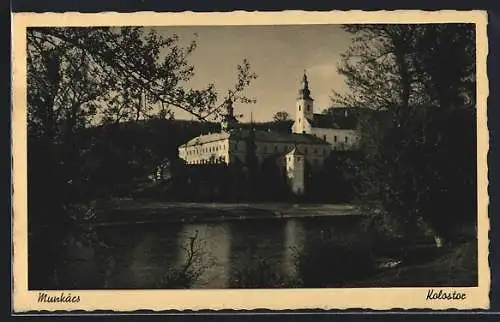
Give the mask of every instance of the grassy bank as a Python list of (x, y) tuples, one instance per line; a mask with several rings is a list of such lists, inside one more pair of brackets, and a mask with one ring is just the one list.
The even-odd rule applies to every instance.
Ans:
[(272, 270), (271, 266), (266, 266), (266, 259), (258, 260), (255, 265), (243, 268), (239, 273), (238, 278), (232, 282), (232, 287), (239, 288), (280, 288), (284, 287), (299, 288), (356, 288), (379, 287), (469, 287), (476, 286), (478, 282), (477, 270), (477, 241), (471, 241), (438, 249), (430, 247), (412, 250), (395, 260), (400, 264), (393, 268), (381, 267), (370, 248), (359, 248), (360, 244), (324, 244), (320, 247), (316, 246), (312, 249), (305, 249), (298, 252), (296, 264), (297, 276), (286, 276)]
[(352, 284), (353, 287), (430, 287), (440, 286), (441, 287), (452, 286), (457, 287), (476, 286), (478, 282), (477, 251), (477, 241), (470, 241), (456, 245), (452, 245), (441, 249), (436, 250), (430, 259), (419, 261), (414, 260), (407, 264), (404, 262), (398, 267), (387, 269), (373, 276)]

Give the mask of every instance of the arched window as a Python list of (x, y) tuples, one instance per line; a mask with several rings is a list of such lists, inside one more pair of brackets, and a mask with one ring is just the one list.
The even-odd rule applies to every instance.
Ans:
[(337, 136), (335, 134), (334, 138), (334, 142), (337, 142)]
[(327, 140), (327, 136), (325, 135), (323, 135), (323, 140), (326, 141)]
[(301, 110), (301, 106), (299, 104), (298, 109), (300, 112)]
[(348, 137), (346, 135), (345, 139), (345, 143), (349, 142), (348, 141)]

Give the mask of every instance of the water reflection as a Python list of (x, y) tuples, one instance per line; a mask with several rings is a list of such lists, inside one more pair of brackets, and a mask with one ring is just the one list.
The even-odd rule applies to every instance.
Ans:
[(195, 264), (202, 273), (198, 280), (194, 281), (193, 288), (222, 288), (226, 287), (228, 283), (229, 269), (230, 245), (232, 244), (231, 237), (231, 228), (229, 224), (225, 223), (220, 223), (216, 224), (189, 224), (184, 226), (181, 233), (178, 238), (178, 243), (181, 249), (178, 254), (178, 265), (185, 265), (193, 251), (196, 258)]
[(166, 270), (174, 265), (178, 249), (177, 240), (182, 226), (178, 225), (161, 226), (146, 225), (137, 227), (108, 227), (99, 231), (99, 236), (102, 241), (104, 246), (98, 247), (99, 253), (98, 258), (94, 258), (101, 266), (105, 273), (106, 288), (154, 288), (161, 287), (161, 281)]
[[(353, 233), (350, 225), (336, 219), (279, 219), (243, 220), (213, 223), (181, 224), (147, 224), (103, 227), (98, 229), (99, 244), (84, 245), (73, 242), (68, 250), (68, 262), (62, 275), (73, 282), (66, 282), (70, 288), (89, 289), (109, 288), (114, 289), (141, 288), (166, 288), (163, 280), (170, 269), (183, 266), (190, 260), (189, 255), (194, 251), (197, 255), (192, 263), (202, 273), (191, 287), (196, 288), (250, 287), (253, 285), (242, 285), (241, 277), (243, 272), (255, 267), (260, 275), (275, 272), (287, 277), (295, 274), (294, 249), (300, 249), (312, 240), (321, 236)], [(258, 279), (250, 282), (259, 284)]]
[[(265, 220), (258, 220), (238, 221), (231, 223), (233, 235), (229, 260), (231, 264), (231, 268), (228, 287), (248, 287), (248, 284), (260, 284), (260, 280), (266, 279), (264, 275), (279, 270), (279, 266), (281, 261), (281, 251), (283, 248), (283, 222), (280, 220), (269, 219)], [(251, 281), (246, 282), (241, 278), (246, 275), (251, 275)], [(256, 287), (261, 285), (252, 285)]]
[(284, 245), (282, 255), (283, 253), (282, 270), (286, 276), (295, 277), (297, 273), (294, 263), (296, 259), (296, 255), (301, 249), (304, 243), (306, 236), (305, 229), (301, 222), (295, 219), (291, 219), (286, 222), (284, 232)]

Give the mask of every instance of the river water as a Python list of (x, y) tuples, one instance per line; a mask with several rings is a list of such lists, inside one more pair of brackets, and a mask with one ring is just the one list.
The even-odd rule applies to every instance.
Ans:
[(68, 288), (79, 289), (110, 289), (165, 288), (165, 277), (172, 268), (180, 267), (188, 261), (189, 255), (194, 252), (193, 265), (200, 274), (191, 287), (212, 289), (242, 286), (235, 282), (244, 270), (259, 264), (265, 259), (266, 266), (260, 269), (267, 271), (272, 271), (284, 276), (292, 276), (296, 273), (295, 256), (296, 252), (319, 238), (344, 237), (359, 235), (359, 219), (352, 216), (335, 216), (333, 217), (250, 219), (199, 223), (147, 223), (96, 227), (97, 242), (87, 243), (70, 237), (67, 250), (67, 261), (59, 275), (65, 277), (63, 282)]

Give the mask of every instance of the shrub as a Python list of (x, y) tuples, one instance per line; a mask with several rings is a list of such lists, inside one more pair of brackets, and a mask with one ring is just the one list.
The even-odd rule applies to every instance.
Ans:
[(294, 286), (294, 282), (282, 274), (266, 259), (257, 259), (251, 263), (253, 264), (243, 266), (242, 268), (235, 269), (230, 283), (230, 287), (239, 288), (275, 288), (292, 287)]

